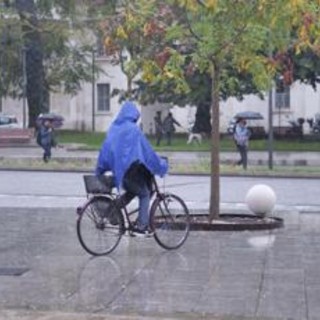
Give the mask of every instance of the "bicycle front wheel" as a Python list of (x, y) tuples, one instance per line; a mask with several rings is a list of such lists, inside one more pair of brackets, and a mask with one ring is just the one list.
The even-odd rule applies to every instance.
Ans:
[(190, 217), (188, 209), (183, 200), (177, 196), (172, 194), (162, 194), (161, 196), (156, 198), (151, 206), (150, 215), (150, 225), (157, 243), (164, 248), (169, 250), (179, 248), (186, 240), (189, 234), (190, 228)]
[(111, 253), (117, 246), (124, 232), (124, 219), (121, 212), (114, 203), (113, 199), (101, 196), (96, 196), (87, 202), (87, 204), (77, 213), (79, 214), (77, 222), (77, 233), (80, 244), (89, 254), (96, 256), (102, 256)]

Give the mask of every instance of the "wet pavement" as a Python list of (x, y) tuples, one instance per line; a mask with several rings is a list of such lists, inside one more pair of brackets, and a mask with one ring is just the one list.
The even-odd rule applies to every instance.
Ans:
[[(224, 232), (200, 231), (192, 232), (184, 246), (175, 251), (165, 251), (152, 239), (136, 239), (124, 236), (116, 250), (106, 257), (92, 258), (81, 248), (76, 235), (76, 217), (74, 204), (81, 199), (77, 193), (68, 206), (64, 206), (65, 198), (54, 208), (44, 207), (45, 198), (35, 199), (34, 205), (24, 205), (20, 196), (14, 206), (0, 204), (0, 320), (27, 320), (96, 320), (133, 319), (152, 320), (161, 319), (264, 320), (320, 320), (320, 232), (319, 203), (308, 209), (305, 202), (303, 207), (295, 206), (277, 206), (274, 215), (284, 219), (285, 228), (261, 231)], [(0, 148), (0, 157), (41, 157), (41, 150), (37, 148)], [(94, 159), (98, 153), (58, 149), (53, 151), (57, 157), (76, 158), (80, 156)], [(222, 204), (222, 210), (244, 211), (244, 203), (230, 202)], [(281, 155), (293, 164), (302, 154)], [(199, 198), (206, 196), (199, 186), (196, 191), (192, 191), (192, 196)], [(191, 155), (180, 153), (170, 155), (181, 161)], [(317, 153), (313, 153), (306, 159), (320, 159)], [(277, 194), (285, 194), (285, 190), (277, 190)], [(204, 201), (195, 207), (207, 206)], [(202, 152), (196, 158), (207, 156)], [(317, 191), (315, 186), (309, 193)]]
[(296, 210), (279, 210), (274, 214), (285, 219), (285, 227), (281, 229), (262, 231), (238, 232), (192, 232), (183, 247), (175, 251), (165, 251), (152, 239), (137, 239), (124, 236), (115, 251), (106, 257), (92, 258), (80, 247), (75, 230), (76, 216), (73, 208), (11, 208), (1, 207), (0, 215), (0, 319), (66, 319), (202, 319), (281, 319), (314, 320), (320, 318), (320, 279), (319, 275), (320, 251), (320, 215)]

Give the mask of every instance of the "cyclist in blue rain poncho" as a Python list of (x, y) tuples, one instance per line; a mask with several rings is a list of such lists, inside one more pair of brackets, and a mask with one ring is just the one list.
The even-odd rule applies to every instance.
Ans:
[(109, 129), (105, 140), (100, 151), (96, 168), (96, 175), (101, 175), (108, 171), (112, 171), (115, 180), (115, 184), (118, 189), (123, 188), (127, 191), (127, 203), (135, 196), (139, 196), (139, 213), (135, 228), (133, 231), (134, 235), (147, 235), (149, 232), (148, 228), (149, 224), (149, 210), (151, 187), (151, 176), (154, 175), (164, 176), (168, 170), (168, 165), (167, 161), (159, 157), (155, 152), (145, 136), (136, 123), (140, 117), (140, 113), (134, 103), (130, 101), (126, 101), (123, 105), (119, 113)]

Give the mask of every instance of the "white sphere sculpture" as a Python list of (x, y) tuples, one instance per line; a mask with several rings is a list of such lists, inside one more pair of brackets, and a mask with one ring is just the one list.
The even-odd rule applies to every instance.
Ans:
[(255, 185), (251, 188), (248, 191), (246, 196), (245, 201), (249, 209), (255, 214), (261, 217), (265, 217), (267, 214), (271, 213), (275, 205), (276, 201), (276, 195), (272, 188), (267, 185), (261, 184), (257, 185)]

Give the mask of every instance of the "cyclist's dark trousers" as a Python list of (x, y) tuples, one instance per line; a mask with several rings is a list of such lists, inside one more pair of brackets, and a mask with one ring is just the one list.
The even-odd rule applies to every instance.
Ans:
[(128, 199), (138, 196), (139, 200), (139, 213), (137, 223), (137, 227), (143, 229), (148, 227), (149, 223), (149, 208), (151, 193), (151, 179), (150, 181), (151, 173), (141, 164), (133, 163), (126, 173), (123, 180), (123, 188), (127, 191), (124, 197)]

